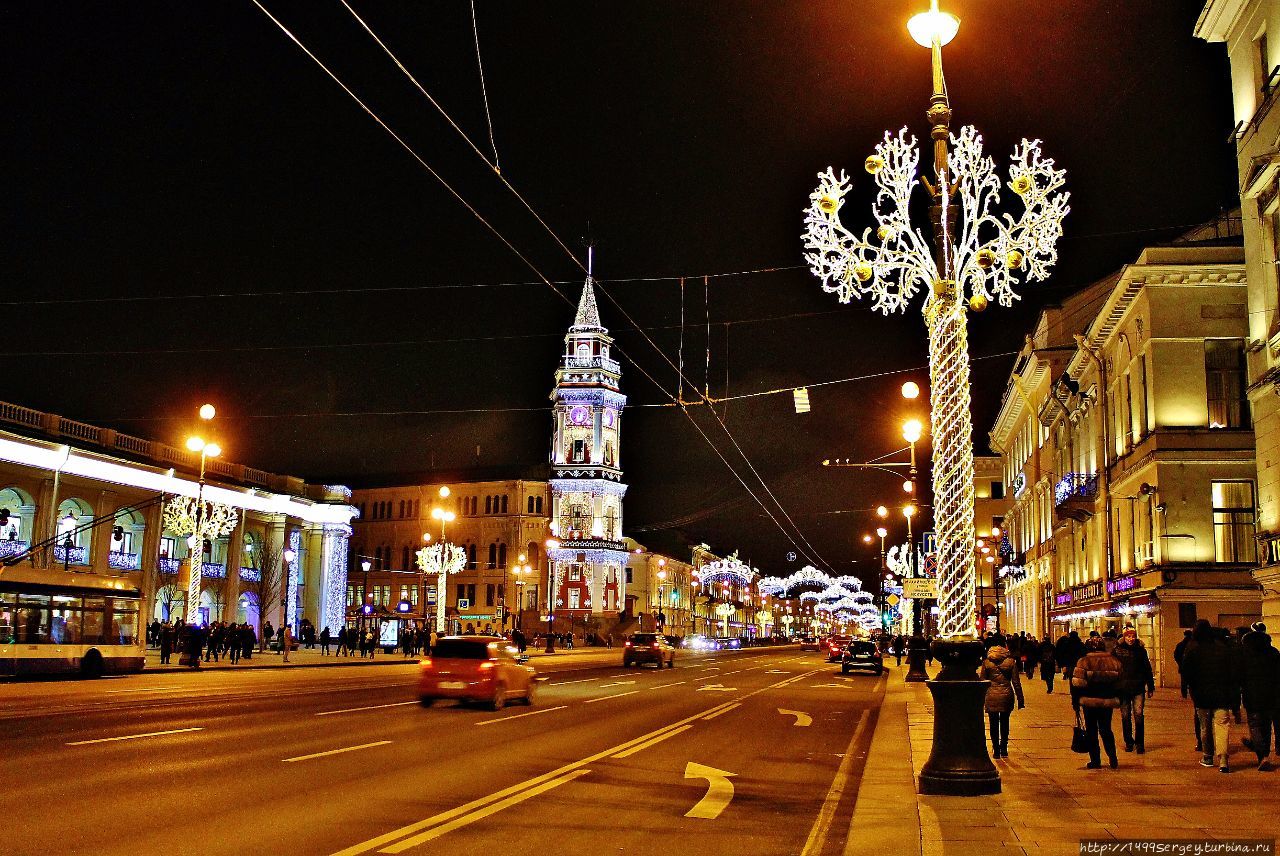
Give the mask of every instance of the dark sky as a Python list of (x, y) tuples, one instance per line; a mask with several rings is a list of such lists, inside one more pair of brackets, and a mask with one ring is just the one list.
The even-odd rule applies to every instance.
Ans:
[[(5, 399), (176, 443), (201, 401), (219, 405), (218, 433), (231, 459), (274, 471), (369, 485), (433, 467), (500, 464), (532, 464), (546, 458), (550, 378), (572, 311), (248, 1), (72, 3), (37, 0), (0, 6), (5, 128), (0, 133)], [(801, 266), (802, 211), (819, 169), (846, 166), (865, 190), (861, 163), (887, 128), (927, 133), (928, 53), (909, 40), (903, 22), (924, 0), (648, 0), (641, 2), (477, 2), (478, 28), (497, 150), (504, 175), (578, 254), (589, 233), (605, 290), (675, 359), (684, 283), (686, 372), (704, 384), (707, 346), (703, 275), (776, 267), (781, 271), (710, 279), (712, 395), (739, 394), (922, 366), (926, 347), (918, 307), (895, 319), (836, 303)], [(1234, 204), (1227, 66), (1223, 49), (1191, 38), (1199, 2), (1159, 0), (952, 0), (964, 23), (945, 57), (957, 123), (977, 124), (1001, 167), (1021, 136), (1037, 137), (1067, 171), (1073, 210), (1054, 279), (1025, 289), (1022, 306), (975, 316), (970, 338), (975, 358), (1016, 350), (1037, 309), (1132, 259), (1143, 243), (1162, 241)], [(789, 394), (734, 401), (723, 410), (726, 425), (816, 551), (842, 573), (871, 567), (859, 536), (875, 525), (866, 510), (903, 494), (890, 476), (820, 469), (822, 457), (868, 458), (897, 449), (901, 376), (814, 388), (812, 413), (796, 416)], [(576, 298), (582, 274), (335, 0), (262, 1), (540, 270)], [(699, 518), (640, 538), (682, 537), (742, 552), (772, 574), (794, 569), (783, 558), (793, 548), (677, 408), (635, 407), (623, 418), (628, 528)], [(490, 153), (468, 2), (349, 1), (486, 153)], [(636, 406), (669, 400), (636, 366), (671, 391), (676, 374), (605, 296), (601, 312), (625, 353), (624, 386)], [(975, 434), (983, 445), (1011, 360), (975, 362)], [(720, 427), (694, 416), (757, 493), (763, 492)], [(848, 225), (867, 223), (863, 202), (845, 206)]]

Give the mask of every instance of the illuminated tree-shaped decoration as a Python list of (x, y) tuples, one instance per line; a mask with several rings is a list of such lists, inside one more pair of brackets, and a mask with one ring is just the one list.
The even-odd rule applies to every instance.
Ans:
[[(1002, 186), (992, 159), (984, 154), (979, 132), (967, 125), (956, 135), (948, 132), (950, 110), (942, 99), (931, 110), (936, 145), (933, 184), (917, 176), (920, 154), (916, 139), (904, 129), (895, 136), (888, 133), (865, 164), (878, 189), (872, 211), (877, 227), (855, 234), (843, 226), (838, 215), (852, 184), (846, 173), (822, 172), (805, 216), (805, 259), (824, 287), (846, 303), (856, 297), (869, 299), (872, 308), (886, 314), (903, 311), (921, 290), (927, 294), (921, 305), (928, 332), (931, 391), (934, 515), (938, 549), (940, 628), (943, 637), (972, 637), (975, 625), (972, 420), (966, 312), (983, 310), (993, 296), (1004, 307), (1018, 298), (1014, 288), (1019, 282), (1044, 280), (1055, 261), (1069, 194), (1061, 192), (1066, 174), (1041, 154), (1039, 141), (1023, 141), (1014, 149), (1007, 185), (1022, 202), (1021, 215), (995, 213)], [(918, 183), (924, 183), (935, 201), (938, 240), (935, 248), (910, 220), (910, 199)]]
[(728, 625), (729, 617), (733, 615), (736, 611), (735, 607), (731, 603), (725, 602), (721, 602), (714, 608), (717, 615), (721, 616), (723, 627), (722, 635), (726, 637), (729, 635), (728, 630)]
[(200, 599), (203, 571), (203, 543), (228, 535), (233, 531), (239, 519), (237, 510), (229, 506), (191, 497), (175, 496), (165, 505), (163, 515), (163, 527), (179, 536), (186, 536), (190, 548), (189, 553), (190, 573), (185, 610), (185, 618), (188, 624), (194, 624)]
[(465, 568), (467, 561), (467, 554), (464, 547), (441, 541), (418, 550), (415, 556), (417, 566), (424, 574), (437, 576), (436, 615), (436, 631), (442, 633), (445, 628), (445, 581), (448, 575), (458, 573)]

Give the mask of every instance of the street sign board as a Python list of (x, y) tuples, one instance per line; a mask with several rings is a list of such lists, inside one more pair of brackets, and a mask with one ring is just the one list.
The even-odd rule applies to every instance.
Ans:
[(887, 599), (888, 604), (891, 606), (896, 606), (899, 601), (899, 597), (895, 594), (890, 594)]
[(434, 586), (428, 586), (426, 589), (426, 603), (432, 606), (436, 605), (437, 600), (436, 587)]
[(471, 604), (469, 599), (465, 598), (459, 598), (457, 601), (456, 608), (459, 610), (469, 609)]
[(503, 605), (498, 605), (496, 608), (496, 615), (497, 619), (501, 620), (504, 616), (505, 610)]
[(937, 599), (935, 579), (927, 578), (904, 578), (902, 589), (905, 597), (913, 599)]

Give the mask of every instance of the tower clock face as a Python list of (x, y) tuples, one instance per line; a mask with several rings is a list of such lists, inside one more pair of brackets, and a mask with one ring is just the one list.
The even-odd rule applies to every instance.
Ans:
[(603, 414), (603, 422), (606, 427), (610, 428), (614, 427), (615, 419), (615, 415), (614, 411), (610, 409), (606, 409)]
[(588, 409), (584, 406), (579, 405), (572, 408), (569, 415), (570, 421), (575, 425), (583, 425), (587, 423), (589, 415)]

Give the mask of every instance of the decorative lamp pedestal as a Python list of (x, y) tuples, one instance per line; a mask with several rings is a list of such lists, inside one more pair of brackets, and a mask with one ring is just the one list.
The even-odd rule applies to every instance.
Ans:
[(973, 639), (934, 640), (932, 648), (934, 655), (942, 664), (942, 671), (935, 680), (926, 681), (934, 702), (934, 727), (932, 751), (919, 776), (919, 793), (930, 795), (974, 796), (1001, 793), (1000, 777), (988, 754), (984, 725), (984, 700), (990, 681), (977, 679), (977, 668), (986, 651), (980, 641)]
[(908, 658), (909, 670), (904, 677), (905, 682), (922, 682), (929, 680), (925, 665), (927, 656), (928, 642), (921, 636), (912, 636), (908, 642)]

